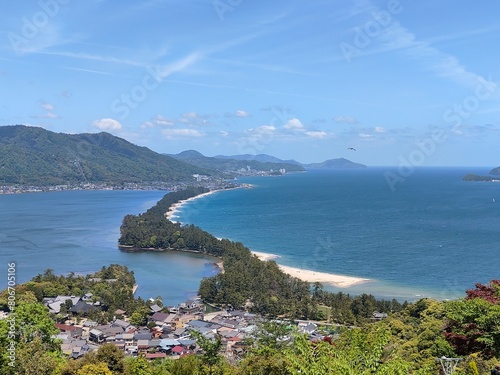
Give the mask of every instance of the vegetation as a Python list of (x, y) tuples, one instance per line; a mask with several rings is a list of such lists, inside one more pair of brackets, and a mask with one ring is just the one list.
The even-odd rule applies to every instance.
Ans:
[(0, 185), (15, 184), (44, 186), (75, 183), (105, 183), (114, 184), (127, 183), (192, 181), (192, 174), (218, 175), (216, 172), (206, 170), (154, 152), (147, 148), (134, 145), (125, 140), (104, 132), (93, 134), (69, 134), (55, 133), (38, 127), (16, 126), (0, 126)]
[[(113, 264), (108, 267), (102, 267), (100, 271), (86, 276), (72, 274), (56, 276), (50, 268), (42, 274), (33, 277), (31, 281), (17, 286), (16, 295), (17, 300), (41, 303), (44, 298), (55, 297), (59, 295), (66, 296), (82, 296), (87, 293), (91, 293), (93, 302), (99, 302), (101, 309), (88, 313), (87, 317), (101, 323), (111, 321), (117, 309), (125, 311), (130, 315), (137, 314), (141, 319), (151, 311), (147, 303), (141, 299), (135, 299), (132, 292), (135, 281), (133, 273), (124, 266)], [(67, 304), (61, 306), (61, 312), (51, 318), (56, 321), (64, 320), (72, 306)], [(8, 306), (8, 294), (6, 290), (0, 293), (0, 309), (7, 310)]]
[(500, 165), (499, 167), (493, 168), (489, 173), (489, 174), (494, 175), (500, 175)]
[[(422, 299), (412, 304), (406, 304), (397, 312), (389, 313), (386, 319), (379, 321), (359, 320), (356, 327), (348, 325), (322, 327), (320, 339), (310, 340), (307, 335), (299, 333), (292, 321), (263, 320), (259, 327), (247, 340), (245, 357), (234, 361), (225, 357), (219, 335), (212, 341), (194, 332), (201, 354), (184, 356), (175, 361), (170, 359), (149, 361), (142, 357), (125, 357), (123, 352), (112, 344), (102, 344), (96, 352), (88, 353), (78, 360), (67, 359), (61, 352), (59, 341), (54, 338), (55, 329), (54, 318), (36, 297), (60, 292), (69, 293), (79, 291), (97, 290), (96, 286), (104, 283), (116, 291), (133, 283), (133, 274), (123, 266), (111, 265), (92, 275), (82, 276), (56, 276), (49, 270), (29, 282), (16, 287), (16, 299), (15, 321), (0, 319), (0, 373), (8, 375), (25, 374), (79, 375), (84, 374), (141, 375), (220, 374), (230, 375), (279, 374), (353, 374), (428, 375), (440, 373), (437, 358), (444, 356), (461, 358), (456, 374), (486, 374), (500, 359), (499, 326), (500, 280), (493, 280), (487, 285), (479, 284), (473, 289), (466, 291), (465, 298), (441, 302), (429, 299)], [(10, 332), (15, 332), (16, 361), (14, 367), (10, 366), (9, 349)], [(332, 298), (316, 284), (311, 297), (317, 300)], [(355, 302), (339, 295), (334, 310), (348, 311), (339, 300), (349, 305)], [(372, 301), (372, 308), (394, 303), (373, 301), (371, 296), (359, 296), (361, 301)], [(144, 302), (135, 301), (129, 305), (144, 308)], [(5, 290), (0, 299), (5, 300)]]
[(351, 169), (355, 168), (358, 169), (362, 168), (366, 168), (366, 165), (358, 163), (353, 162), (344, 158), (340, 158), (336, 159), (330, 159), (320, 163), (313, 163), (305, 165), (306, 169), (323, 169), (327, 168), (334, 169)]
[(463, 180), (466, 181), (491, 181), (495, 180), (491, 177), (489, 176), (483, 176), (475, 174), (468, 174), (464, 176)]

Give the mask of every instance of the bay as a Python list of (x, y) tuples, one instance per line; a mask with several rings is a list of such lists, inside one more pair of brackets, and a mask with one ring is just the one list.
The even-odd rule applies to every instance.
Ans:
[[(354, 294), (371, 293), (379, 297), (413, 301), (424, 296), (440, 299), (452, 299), (460, 297), (477, 282), (486, 283), (490, 280), (500, 278), (498, 234), (500, 223), (500, 184), (487, 182), (466, 182), (461, 179), (467, 173), (485, 174), (488, 168), (420, 168), (396, 184), (392, 191), (386, 180), (387, 171), (399, 175), (397, 170), (385, 168), (370, 168), (365, 170), (319, 171), (285, 175), (280, 177), (257, 177), (241, 179), (244, 183), (252, 183), (253, 188), (222, 191), (186, 203), (177, 214), (177, 220), (197, 225), (215, 235), (242, 242), (250, 249), (279, 255), (278, 263), (300, 268), (373, 279), (372, 282), (342, 289), (328, 286), (324, 289)], [(103, 266), (115, 263), (125, 265), (134, 272), (139, 288), (136, 294), (144, 298), (162, 296), (166, 304), (176, 304), (196, 294), (201, 278), (215, 274), (213, 258), (187, 253), (168, 252), (156, 253), (129, 253), (118, 251), (117, 244), (120, 223), (126, 214), (138, 214), (155, 204), (165, 193), (158, 191), (65, 191), (67, 192), (0, 195), (0, 266), (7, 272), (7, 264), (15, 261), (17, 282), (24, 282), (51, 267), (56, 274), (95, 272)]]
[[(196, 295), (201, 278), (215, 274), (215, 270), (213, 266), (214, 258), (176, 252), (146, 253), (130, 253), (120, 251), (117, 246), (120, 225), (125, 215), (142, 213), (155, 204), (167, 192), (161, 191), (72, 191), (7, 195), (0, 195), (0, 265), (4, 270), (0, 274), (7, 274), (8, 263), (15, 262), (17, 283), (25, 282), (48, 269), (53, 269), (56, 274), (67, 274), (71, 272), (78, 274), (85, 274), (97, 271), (103, 266), (118, 264), (126, 266), (134, 272), (138, 288), (136, 295), (145, 298), (162, 296), (165, 305), (177, 304)], [(7, 277), (5, 282), (1, 289), (7, 288)]]
[[(492, 279), (500, 279), (500, 246), (498, 240), (500, 221), (500, 184), (491, 182), (468, 182), (461, 180), (466, 173), (486, 174), (489, 168), (418, 168), (404, 178), (395, 168), (370, 168), (362, 170), (313, 171), (276, 177), (244, 178), (242, 182), (254, 184), (254, 188), (224, 191), (191, 201), (182, 207), (176, 219), (185, 224), (194, 224), (216, 236), (242, 242), (250, 249), (279, 255), (277, 263), (300, 268), (372, 279), (372, 282), (343, 289), (328, 286), (329, 290), (357, 294), (367, 292), (379, 297), (413, 300), (426, 296), (442, 300), (460, 297), (477, 282), (486, 283)], [(386, 178), (390, 173), (401, 178), (391, 189)]]

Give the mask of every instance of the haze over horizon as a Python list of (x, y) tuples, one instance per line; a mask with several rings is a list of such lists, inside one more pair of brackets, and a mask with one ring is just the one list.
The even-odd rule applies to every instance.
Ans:
[(174, 154), (192, 148), (207, 156), (263, 153), (308, 164), (341, 157), (370, 166), (395, 166), (404, 163), (416, 166), (499, 166), (498, 146), (500, 139), (500, 103), (498, 51), (500, 4), (491, 0), (477, 4), (447, 0), (441, 2), (400, 0), (378, 1), (278, 1), (274, 2), (233, 0), (161, 0), (110, 2), (99, 0), (80, 2), (65, 0), (41, 0), (36, 2), (12, 2), (0, 16), (0, 90), (3, 99), (0, 105), (0, 125), (26, 124), (64, 133), (107, 132), (160, 153)]

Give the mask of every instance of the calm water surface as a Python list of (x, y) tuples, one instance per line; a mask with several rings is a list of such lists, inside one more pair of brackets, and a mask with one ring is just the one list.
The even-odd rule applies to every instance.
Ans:
[(128, 253), (118, 250), (117, 243), (121, 221), (126, 214), (137, 214), (143, 212), (156, 203), (166, 193), (157, 191), (69, 191), (59, 192), (9, 195), (0, 195), (0, 267), (4, 267), (6, 275), (8, 262), (17, 262), (17, 279), (20, 284), (51, 267), (57, 275), (70, 273), (85, 274), (99, 270), (102, 266), (115, 263), (124, 265), (134, 272), (139, 288), (136, 295), (146, 298), (162, 296), (165, 304), (176, 304), (197, 294), (200, 278), (214, 274), (213, 258), (173, 252), (155, 253)]

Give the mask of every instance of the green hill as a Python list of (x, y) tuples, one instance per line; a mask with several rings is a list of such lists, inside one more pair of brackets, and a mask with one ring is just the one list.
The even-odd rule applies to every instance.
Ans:
[(499, 167), (493, 168), (489, 173), (489, 174), (494, 175), (500, 175), (500, 165)]
[(339, 158), (337, 159), (330, 159), (320, 163), (313, 163), (304, 165), (306, 169), (322, 169), (326, 168), (341, 169), (353, 169), (366, 168), (366, 165), (361, 164), (353, 162), (344, 158)]
[(131, 183), (167, 181), (192, 181), (192, 174), (214, 175), (214, 173), (155, 152), (147, 148), (135, 145), (123, 139), (104, 132), (91, 134), (67, 134), (51, 132), (42, 128), (19, 125), (12, 126), (0, 126), (0, 184), (15, 184), (44, 186), (73, 183), (107, 183), (114, 184), (127, 182)]

